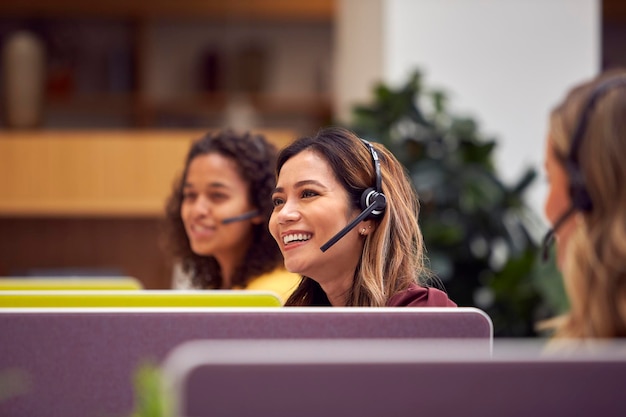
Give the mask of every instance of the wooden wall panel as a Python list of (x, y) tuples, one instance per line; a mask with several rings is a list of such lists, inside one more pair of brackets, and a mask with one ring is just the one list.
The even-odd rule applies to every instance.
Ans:
[[(186, 153), (192, 140), (204, 135), (205, 131), (146, 131), (76, 131), (6, 132), (0, 133), (0, 216), (144, 216), (153, 217), (162, 215), (164, 201), (170, 191), (175, 177), (180, 174)], [(263, 133), (278, 146), (283, 146), (294, 138), (294, 133), (287, 131), (268, 131)]]
[(171, 263), (161, 248), (160, 219), (150, 218), (0, 218), (0, 276), (31, 273), (35, 271), (70, 270), (101, 271), (118, 271), (123, 274), (139, 279), (146, 288), (157, 289), (170, 289), (171, 271)]

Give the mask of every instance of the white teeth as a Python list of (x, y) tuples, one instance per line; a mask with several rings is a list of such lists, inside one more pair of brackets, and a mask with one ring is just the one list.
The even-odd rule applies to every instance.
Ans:
[(287, 244), (294, 241), (304, 241), (308, 240), (313, 236), (310, 234), (299, 233), (297, 234), (292, 234), (284, 236), (283, 235), (283, 240), (284, 244)]
[(210, 228), (205, 226), (194, 224), (196, 225), (192, 225), (192, 230), (200, 232), (204, 232), (210, 229)]

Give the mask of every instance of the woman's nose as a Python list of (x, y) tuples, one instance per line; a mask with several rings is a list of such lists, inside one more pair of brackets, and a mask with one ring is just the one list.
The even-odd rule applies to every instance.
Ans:
[(195, 199), (192, 209), (195, 216), (202, 216), (210, 214), (211, 210), (211, 206), (208, 200), (201, 196)]
[(279, 224), (283, 224), (296, 221), (300, 219), (300, 211), (298, 205), (294, 203), (287, 201), (283, 205), (278, 214), (278, 218), (277, 219)]

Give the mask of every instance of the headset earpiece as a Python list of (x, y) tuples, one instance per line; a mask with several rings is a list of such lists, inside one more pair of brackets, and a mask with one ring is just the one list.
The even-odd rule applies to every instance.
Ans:
[(577, 209), (583, 212), (589, 212), (593, 210), (593, 203), (587, 191), (583, 185), (571, 185), (570, 188), (570, 195), (573, 206)]
[(578, 166), (570, 162), (566, 164), (570, 184), (569, 187), (569, 192), (572, 206), (577, 210), (583, 212), (590, 212), (593, 208), (593, 202), (587, 190), (584, 179), (582, 175), (582, 172)]
[(362, 193), (360, 202), (361, 206), (361, 210), (367, 209), (370, 205), (375, 204), (374, 210), (370, 214), (368, 218), (372, 219), (376, 219), (381, 217), (384, 213), (386, 206), (386, 198), (384, 194), (378, 192), (372, 188), (368, 188)]

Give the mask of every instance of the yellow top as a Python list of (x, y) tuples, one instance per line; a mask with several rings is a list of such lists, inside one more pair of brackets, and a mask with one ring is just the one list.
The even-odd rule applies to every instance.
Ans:
[(282, 267), (273, 271), (252, 279), (245, 288), (246, 290), (269, 291), (276, 293), (284, 304), (293, 291), (296, 289), (300, 281), (301, 277), (300, 275), (286, 271)]

